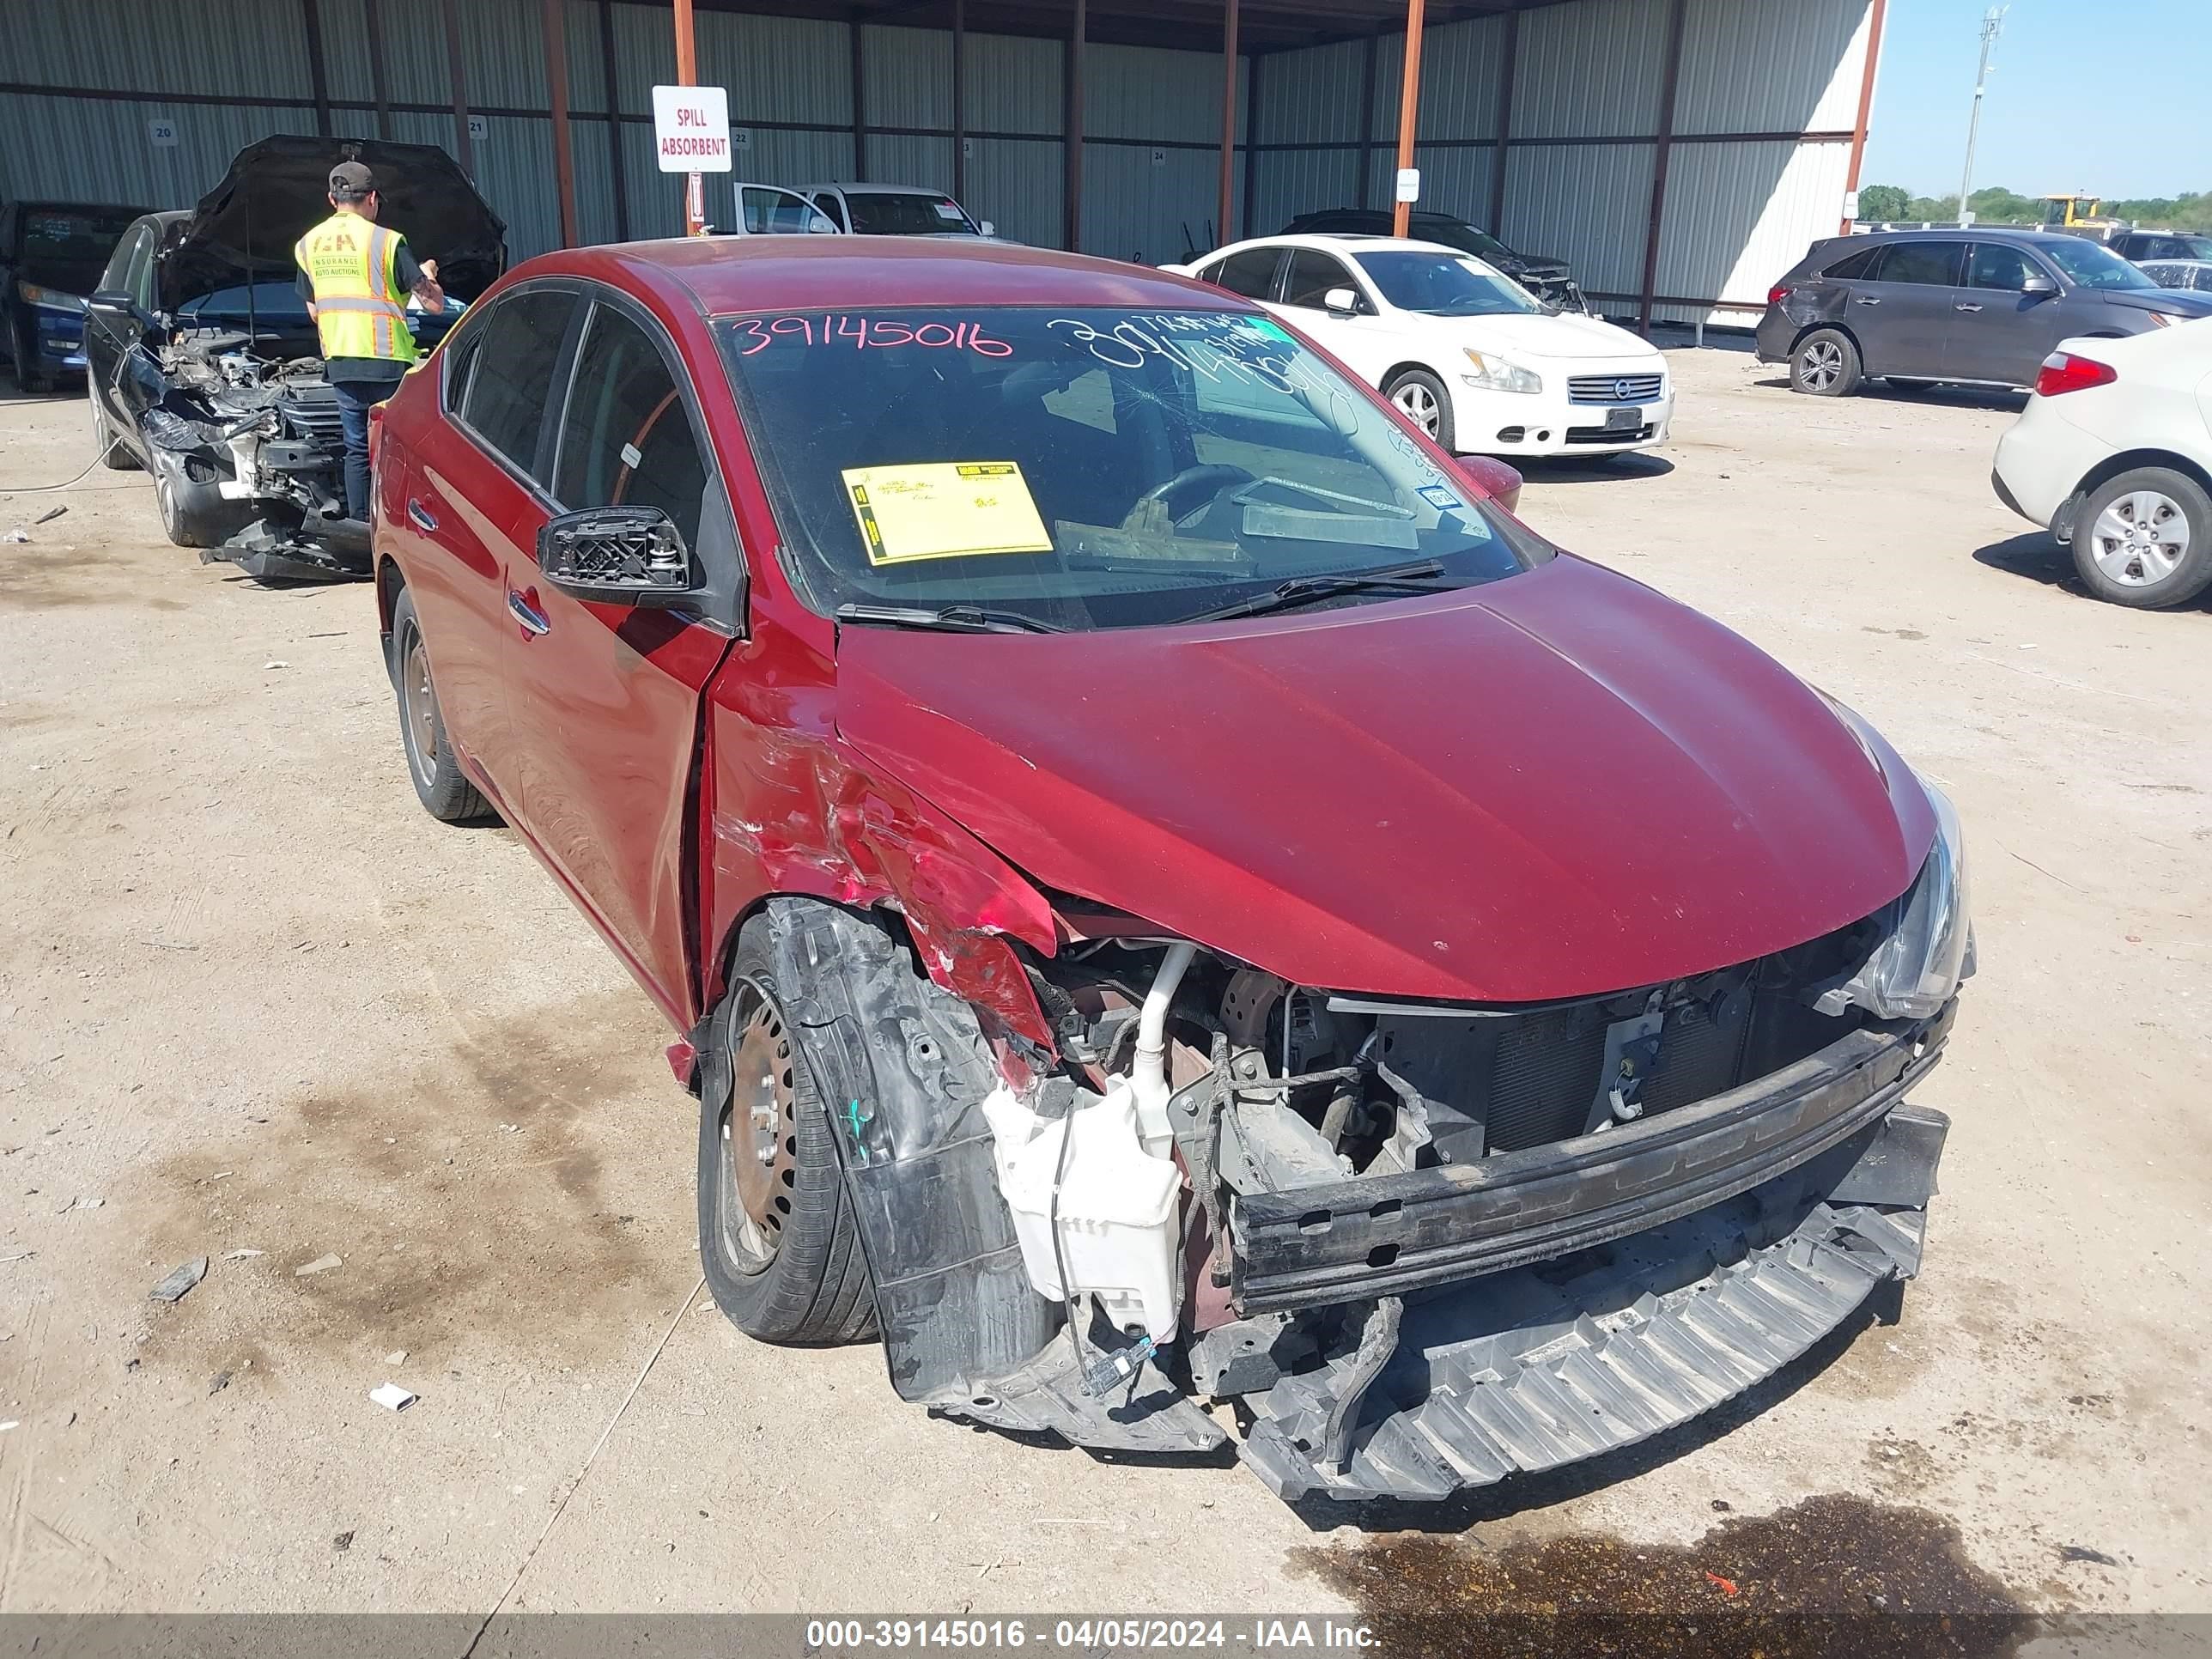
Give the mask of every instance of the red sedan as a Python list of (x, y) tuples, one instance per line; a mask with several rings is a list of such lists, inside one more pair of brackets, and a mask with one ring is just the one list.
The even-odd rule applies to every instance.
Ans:
[(1972, 957), (1961, 838), (1950, 806), (1861, 720), (1711, 620), (1547, 544), (1328, 356), (1237, 297), (1155, 271), (1018, 247), (773, 237), (588, 249), (531, 260), (486, 295), (383, 411), (376, 465), (375, 567), (409, 771), (425, 807), (447, 821), (496, 812), (519, 830), (681, 1033), (670, 1055), (700, 1103), (698, 1206), (704, 1271), (724, 1312), (763, 1340), (821, 1343), (880, 1334), (898, 1393), (939, 1413), (1105, 1449), (1206, 1451), (1224, 1437), (1205, 1398), (1244, 1402), (1243, 1460), (1283, 1495), (1431, 1497), (1626, 1445), (1766, 1376), (1917, 1264), (1945, 1120), (1904, 1100), (1940, 1055)]

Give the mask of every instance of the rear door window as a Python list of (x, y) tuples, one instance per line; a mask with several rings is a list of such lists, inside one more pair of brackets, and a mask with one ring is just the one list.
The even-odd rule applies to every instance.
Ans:
[(562, 424), (553, 494), (567, 510), (625, 505), (658, 507), (669, 515), (690, 546), (696, 547), (708, 471), (704, 455), (678, 384), (660, 346), (637, 322), (604, 302), (594, 307), (580, 351)]
[(1938, 241), (1891, 244), (1880, 269), (1878, 279), (1885, 283), (1956, 287), (1961, 283), (1966, 244), (1956, 241)]
[(461, 408), (461, 417), (478, 438), (518, 471), (542, 483), (538, 458), (552, 394), (554, 374), (578, 302), (576, 295), (563, 289), (528, 289), (498, 300), (474, 329), (473, 358)]
[(1261, 301), (1272, 298), (1275, 273), (1282, 259), (1282, 249), (1272, 247), (1243, 251), (1214, 264), (1203, 274), (1202, 279), (1237, 295)]

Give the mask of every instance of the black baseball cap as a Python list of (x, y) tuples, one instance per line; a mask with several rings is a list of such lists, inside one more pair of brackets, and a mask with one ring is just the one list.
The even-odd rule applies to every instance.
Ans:
[(333, 167), (329, 175), (329, 194), (334, 198), (343, 201), (360, 201), (374, 192), (375, 185), (373, 174), (366, 166), (357, 161), (345, 161)]

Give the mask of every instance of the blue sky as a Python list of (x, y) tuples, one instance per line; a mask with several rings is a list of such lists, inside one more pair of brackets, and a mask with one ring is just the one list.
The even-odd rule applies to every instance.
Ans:
[[(1975, 188), (1997, 184), (2030, 196), (2081, 188), (2118, 198), (2167, 196), (2212, 187), (2212, 21), (2204, 0), (2014, 0), (1998, 40), (1984, 100), (1974, 173)], [(1991, 0), (1890, 0), (1879, 80), (1861, 184), (1898, 184), (1917, 194), (1947, 195), (1958, 190), (1978, 46), (1978, 21)]]

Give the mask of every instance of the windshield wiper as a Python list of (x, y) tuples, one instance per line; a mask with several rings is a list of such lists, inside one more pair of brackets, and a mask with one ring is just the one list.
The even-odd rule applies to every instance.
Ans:
[(1063, 626), (1017, 611), (959, 604), (934, 608), (850, 603), (839, 605), (833, 614), (839, 623), (852, 623), (969, 633), (1054, 633), (1068, 631)]
[(1444, 575), (1443, 562), (1431, 558), (1358, 572), (1295, 578), (1275, 586), (1271, 591), (1187, 617), (1186, 621), (1215, 621), (1285, 611), (1312, 600), (1367, 588), (1403, 586), (1414, 587)]

